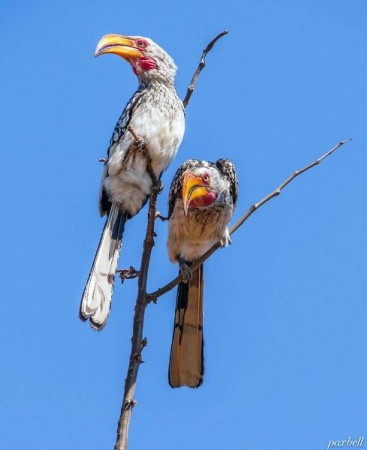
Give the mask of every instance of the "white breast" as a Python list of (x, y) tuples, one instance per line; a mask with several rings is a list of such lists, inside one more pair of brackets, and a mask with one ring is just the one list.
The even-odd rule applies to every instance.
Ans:
[[(149, 97), (136, 109), (130, 121), (130, 125), (137, 136), (144, 138), (147, 143), (154, 173), (158, 178), (168, 166), (175, 156), (184, 134), (185, 122), (182, 106), (175, 93), (168, 92), (169, 103), (149, 101)], [(126, 131), (124, 136), (114, 147), (108, 162), (108, 177), (104, 178), (103, 183), (112, 201), (118, 203), (132, 215), (136, 214), (144, 204), (151, 190), (151, 180), (149, 175), (146, 171), (146, 160), (140, 155), (132, 155), (128, 158), (124, 158), (133, 141), (132, 134)]]

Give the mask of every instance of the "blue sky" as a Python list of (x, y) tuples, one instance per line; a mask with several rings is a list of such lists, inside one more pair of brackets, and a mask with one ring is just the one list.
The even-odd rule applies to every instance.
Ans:
[[(92, 57), (99, 37), (110, 32), (151, 37), (173, 56), (178, 66), (177, 89), (183, 97), (204, 45), (222, 29), (230, 30), (210, 54), (187, 112), (187, 131), (178, 156), (162, 179), (167, 187), (178, 165), (192, 157), (214, 160), (225, 155), (237, 166), (241, 192), (235, 218), (273, 189), (292, 172), (317, 158), (340, 140), (351, 136), (354, 140), (322, 164), (293, 182), (282, 195), (257, 212), (233, 237), (233, 246), (217, 252), (205, 267), (205, 382), (199, 390), (172, 390), (166, 381), (175, 297), (172, 291), (147, 309), (145, 332), (149, 342), (140, 372), (130, 432), (130, 449), (221, 450), (323, 450), (330, 440), (367, 435), (367, 351), (366, 239), (367, 219), (366, 205), (367, 3), (363, 0), (203, 1), (148, 1), (10, 1), (1, 7), (1, 128), (3, 212), (1, 222), (2, 325), (0, 329), (0, 449), (9, 450), (113, 449), (128, 359), (136, 285), (134, 281), (117, 286), (109, 323), (100, 334), (78, 320), (78, 304), (103, 224), (96, 207), (102, 165), (97, 160), (104, 156), (115, 122), (138, 83), (128, 65), (116, 56)], [(175, 275), (178, 269), (168, 261), (165, 248), (166, 225), (159, 223), (149, 279), (150, 291), (163, 285)], [(120, 267), (138, 266), (146, 218), (146, 209), (127, 225)], [(159, 197), (159, 209), (166, 213), (167, 189)]]

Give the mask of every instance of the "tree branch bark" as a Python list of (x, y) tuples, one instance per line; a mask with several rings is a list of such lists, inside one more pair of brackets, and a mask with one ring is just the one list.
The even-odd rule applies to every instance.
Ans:
[[(323, 155), (311, 163), (301, 169), (295, 171), (283, 182), (275, 189), (261, 200), (251, 206), (237, 221), (230, 229), (230, 233), (231, 235), (257, 210), (266, 203), (280, 194), (285, 187), (295, 179), (295, 178), (319, 164), (326, 158), (332, 154), (339, 148), (353, 139), (351, 138), (340, 142)], [(174, 288), (183, 280), (181, 274), (161, 288), (151, 293), (147, 294), (147, 298), (149, 302), (156, 302), (157, 299)], [(190, 267), (193, 272), (196, 269), (213, 254), (216, 250), (220, 248), (220, 243), (217, 242), (200, 258), (193, 263)]]
[(158, 192), (152, 192), (149, 203), (148, 220), (146, 235), (144, 242), (140, 268), (138, 278), (138, 291), (133, 322), (133, 335), (131, 341), (131, 350), (128, 370), (125, 385), (123, 401), (117, 431), (117, 437), (114, 450), (127, 450), (128, 432), (132, 409), (136, 403), (134, 396), (139, 367), (142, 362), (142, 352), (147, 343), (147, 339), (143, 336), (143, 332), (145, 311), (147, 304), (146, 286), (150, 260), (152, 249), (154, 245), (154, 238), (155, 234), (154, 230), (157, 196)]

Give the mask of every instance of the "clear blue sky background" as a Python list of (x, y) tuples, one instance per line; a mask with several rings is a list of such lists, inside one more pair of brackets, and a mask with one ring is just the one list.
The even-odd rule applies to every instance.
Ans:
[[(178, 156), (163, 178), (167, 187), (177, 166), (190, 157), (216, 160), (224, 155), (235, 162), (242, 189), (235, 218), (275, 187), (293, 171), (314, 160), (340, 140), (352, 136), (354, 140), (329, 159), (291, 184), (282, 195), (257, 212), (233, 238), (233, 246), (218, 252), (206, 265), (205, 308), (205, 382), (199, 390), (172, 390), (166, 382), (175, 297), (172, 291), (147, 309), (145, 333), (149, 341), (140, 373), (130, 433), (130, 449), (191, 450), (324, 450), (329, 440), (367, 435), (367, 326), (366, 264), (367, 124), (367, 3), (363, 0), (285, 0), (171, 1), (155, 0), (138, 2), (104, 1), (37, 0), (5, 2), (1, 10), (1, 190), (3, 199), (1, 225), (0, 450), (112, 450), (128, 361), (136, 281), (118, 285), (108, 326), (98, 334), (77, 319), (79, 301), (103, 223), (96, 210), (101, 167), (98, 159), (104, 156), (115, 123), (137, 84), (130, 67), (116, 56), (92, 57), (98, 39), (109, 32), (152, 37), (173, 56), (178, 66), (177, 89), (182, 98), (205, 44), (225, 27), (231, 31), (210, 54), (187, 112), (187, 131)], [(178, 269), (168, 261), (165, 248), (166, 225), (160, 223), (149, 279), (150, 291), (163, 285), (175, 275)], [(127, 225), (120, 267), (139, 266), (147, 209)], [(159, 210), (166, 212), (167, 188), (159, 199)]]

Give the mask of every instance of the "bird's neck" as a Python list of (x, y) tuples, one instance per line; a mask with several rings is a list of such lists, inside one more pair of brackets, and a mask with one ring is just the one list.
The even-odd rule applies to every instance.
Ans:
[(144, 89), (160, 89), (164, 88), (175, 91), (175, 85), (173, 80), (166, 78), (168, 79), (162, 78), (155, 78), (153, 79), (142, 76), (139, 76), (139, 88)]

